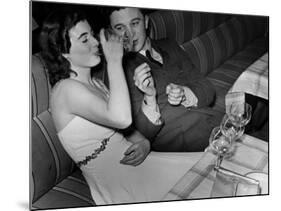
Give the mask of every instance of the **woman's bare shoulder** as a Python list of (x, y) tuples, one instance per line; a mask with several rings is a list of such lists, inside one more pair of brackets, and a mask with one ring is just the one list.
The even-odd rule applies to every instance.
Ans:
[(68, 94), (66, 93), (71, 93), (83, 90), (85, 91), (87, 90), (85, 85), (81, 82), (77, 80), (69, 78), (61, 81), (53, 87), (52, 92), (57, 93), (63, 93)]
[(62, 88), (71, 88), (72, 86), (76, 87), (77, 86), (81, 86), (83, 85), (80, 81), (70, 78), (66, 78), (68, 79), (64, 79), (59, 82), (57, 83), (59, 84), (54, 85)]
[(76, 80), (72, 79), (64, 79), (56, 84), (52, 89), (51, 94), (51, 100), (53, 100), (58, 101), (56, 100), (62, 101), (77, 100), (77, 96), (79, 99), (79, 96), (83, 95), (83, 93), (87, 93), (88, 91), (84, 84)]
[(77, 105), (77, 103), (82, 104), (88, 97), (89, 99), (89, 91), (85, 85), (81, 82), (77, 80), (73, 79), (64, 79), (54, 86), (51, 93), (51, 100), (50, 100), (52, 108), (58, 108), (60, 111), (63, 107), (64, 108), (68, 110), (75, 105)]

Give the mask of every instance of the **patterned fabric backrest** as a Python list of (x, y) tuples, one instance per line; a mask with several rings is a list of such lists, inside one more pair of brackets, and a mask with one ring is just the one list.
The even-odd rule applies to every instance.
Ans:
[(31, 83), (31, 101), (32, 111), (31, 124), (32, 136), (31, 143), (32, 153), (31, 157), (32, 165), (32, 178), (31, 182), (32, 186), (33, 196), (31, 196), (33, 203), (56, 184), (61, 181), (73, 171), (75, 166), (73, 162), (62, 147), (56, 134), (56, 130), (53, 123), (49, 109), (49, 96), (50, 86), (47, 79), (47, 74), (41, 58), (39, 54), (32, 56)]
[(180, 45), (213, 28), (226, 20), (230, 18), (230, 15), (223, 14), (192, 12), (186, 11), (164, 10), (160, 10), (150, 14), (150, 36), (154, 39), (170, 38), (176, 40)]
[(186, 50), (194, 64), (199, 69), (202, 74), (206, 75), (234, 54), (241, 50), (248, 44), (256, 38), (265, 34), (267, 29), (268, 17), (263, 17), (240, 15), (233, 15), (209, 13), (198, 12), (178, 11), (160, 10), (150, 14), (150, 36), (154, 39), (170, 38), (175, 40)]
[(206, 75), (228, 59), (229, 58), (236, 53), (240, 51), (248, 44), (257, 38), (265, 35), (266, 31), (266, 24), (268, 19), (266, 17), (244, 16), (235, 16), (230, 19), (216, 27), (201, 35), (195, 38), (188, 42), (183, 43), (182, 46), (186, 51), (195, 65), (201, 72), (202, 74)]

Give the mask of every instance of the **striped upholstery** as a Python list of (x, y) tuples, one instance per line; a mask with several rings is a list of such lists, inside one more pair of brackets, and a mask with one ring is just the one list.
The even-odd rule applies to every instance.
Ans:
[(226, 93), (241, 73), (252, 63), (261, 56), (264, 52), (268, 50), (268, 39), (264, 36), (268, 31), (268, 17), (263, 17), (239, 15), (212, 14), (195, 12), (173, 11), (164, 11), (155, 12), (150, 15), (151, 23), (151, 35), (154, 39), (169, 38), (175, 39), (187, 53), (194, 64), (203, 75), (207, 76), (215, 86), (217, 93), (217, 97), (213, 108), (217, 110), (224, 111), (224, 98)]
[(254, 62), (258, 58), (264, 53), (268, 46), (268, 41), (263, 38), (259, 38), (249, 45), (242, 51), (233, 56), (220, 66), (210, 73), (207, 77), (215, 86), (217, 97), (213, 109), (221, 111), (225, 111), (225, 96), (235, 81), (244, 70)]
[(153, 39), (171, 38), (177, 41), (180, 45), (188, 41), (209, 30), (228, 19), (230, 15), (223, 14), (207, 13), (192, 12), (169, 10), (161, 10), (150, 14), (150, 19), (151, 29), (150, 34)]
[[(69, 206), (76, 206), (89, 205), (93, 204), (88, 187), (84, 179), (81, 174), (77, 173), (78, 170), (74, 163), (65, 151), (59, 142), (49, 109), (49, 93), (50, 87), (47, 79), (47, 75), (43, 63), (39, 54), (32, 56), (31, 92), (31, 96), (32, 117), (31, 121), (32, 137), (32, 178), (31, 182), (32, 186), (32, 194), (31, 199), (34, 207), (41, 208), (54, 208), (54, 206), (62, 207)], [(79, 176), (80, 180), (74, 179)], [(76, 177), (72, 176), (74, 173)], [(57, 198), (56, 196), (61, 196)]]
[(238, 52), (242, 50), (245, 46), (249, 44), (256, 38), (264, 35), (265, 31), (261, 29), (265, 29), (264, 25), (264, 21), (259, 21), (256, 17), (242, 16), (238, 16), (232, 18), (224, 23), (221, 24), (217, 27), (188, 42), (182, 44), (183, 47), (187, 52), (197, 68), (201, 71), (202, 74), (207, 75), (224, 62)]
[(49, 191), (45, 194), (42, 197), (32, 204), (33, 209), (38, 209), (57, 208), (80, 207), (86, 207), (95, 205), (91, 197), (89, 188), (80, 171), (81, 170), (76, 170), (73, 174), (69, 176), (55, 186)]
[(266, 26), (267, 18), (244, 16), (236, 16), (215, 28), (190, 41), (183, 44), (183, 47), (189, 55), (191, 59), (202, 74), (207, 76), (210, 81), (215, 85), (217, 96), (213, 109), (223, 111), (225, 110), (225, 95), (235, 81), (243, 71), (264, 53), (268, 50), (268, 39), (264, 36), (266, 32)]

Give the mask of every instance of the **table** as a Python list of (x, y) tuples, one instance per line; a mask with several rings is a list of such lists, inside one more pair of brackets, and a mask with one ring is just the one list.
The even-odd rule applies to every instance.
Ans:
[[(216, 161), (216, 156), (207, 150), (206, 150), (200, 160), (188, 171), (168, 193), (164, 198), (164, 200), (200, 199), (205, 198), (211, 198), (211, 194), (212, 188), (216, 178), (216, 173), (213, 169)], [(245, 134), (237, 144), (236, 152), (233, 157), (229, 160), (223, 160), (221, 166), (223, 167), (241, 174), (245, 174), (249, 172), (256, 171), (268, 173), (268, 143), (261, 140)]]
[(268, 76), (269, 72), (268, 59), (268, 52), (267, 52), (245, 70), (238, 78), (228, 93), (233, 92), (243, 92), (251, 94), (268, 100)]
[[(216, 172), (214, 169), (217, 157), (207, 149), (200, 160), (186, 173), (168, 193), (164, 196), (163, 200), (173, 200), (194, 199), (211, 198), (212, 190), (214, 184), (216, 180)], [(268, 173), (268, 143), (254, 137), (244, 134), (237, 143), (235, 154), (228, 160), (224, 159), (221, 164), (222, 167), (243, 175), (254, 171)], [(267, 52), (245, 70), (238, 78), (228, 93), (235, 92), (243, 92), (269, 100), (268, 99), (268, 53)]]

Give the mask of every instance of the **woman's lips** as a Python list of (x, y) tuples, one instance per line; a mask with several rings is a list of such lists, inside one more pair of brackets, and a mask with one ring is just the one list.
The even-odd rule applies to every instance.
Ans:
[(94, 48), (93, 50), (93, 54), (97, 56), (100, 56), (101, 54), (100, 50), (98, 49), (100, 48)]

